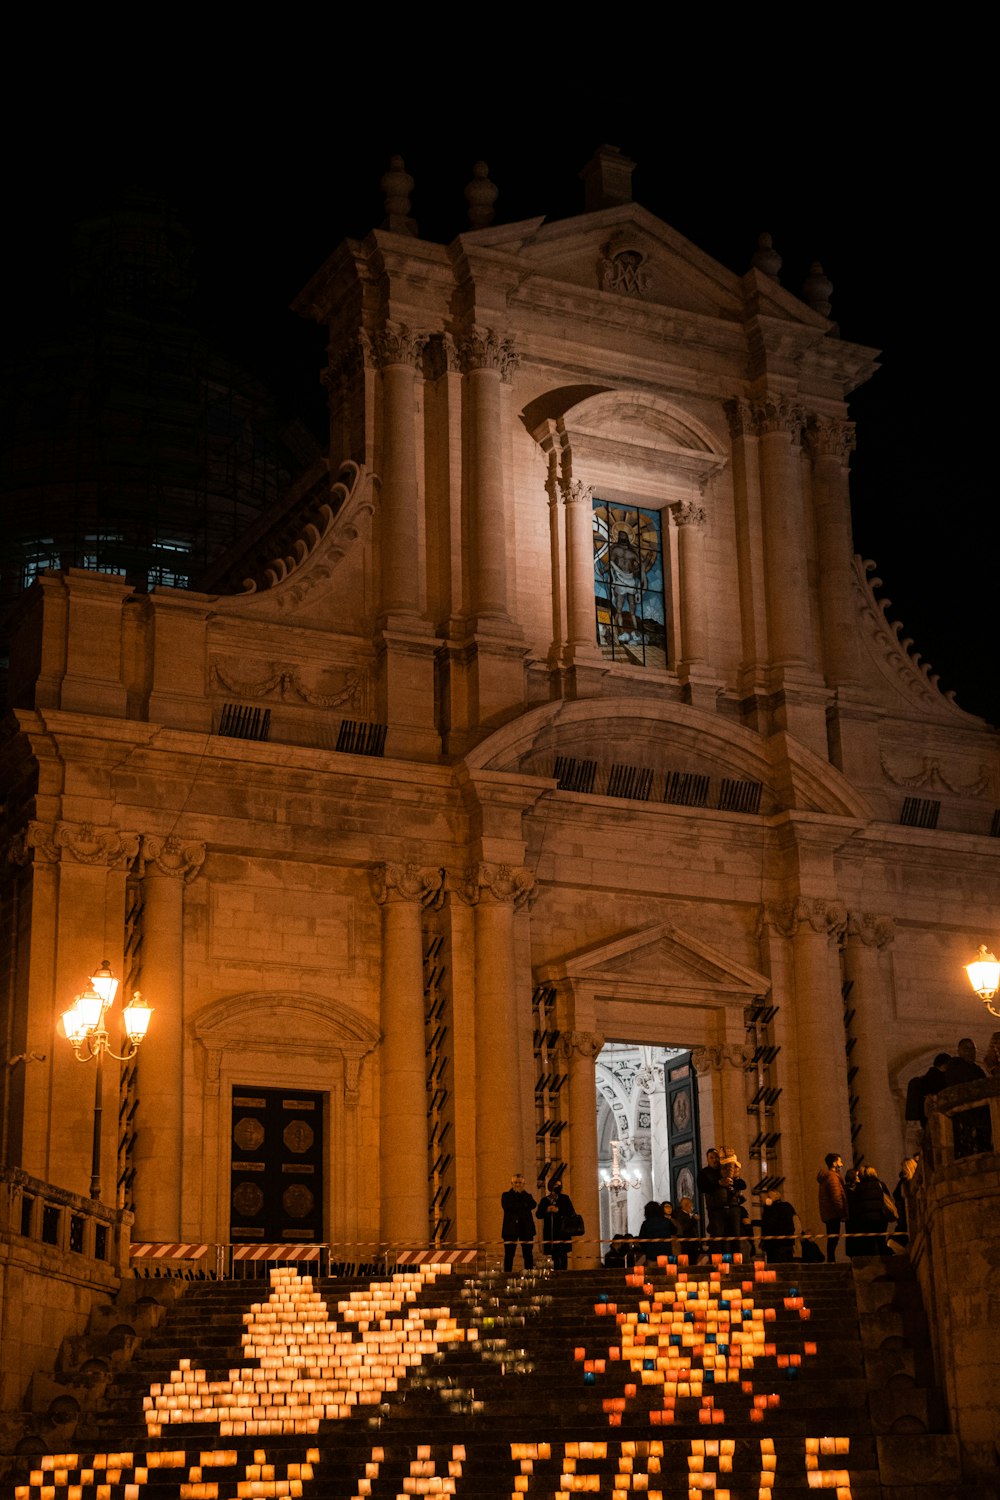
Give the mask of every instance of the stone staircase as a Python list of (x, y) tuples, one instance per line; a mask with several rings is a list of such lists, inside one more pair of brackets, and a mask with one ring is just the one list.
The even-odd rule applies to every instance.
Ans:
[[(316, 1496), (328, 1500), (391, 1500), (410, 1495), (451, 1495), (468, 1500), (567, 1500), (578, 1494), (654, 1500), (774, 1500), (816, 1489), (834, 1490), (837, 1500), (947, 1500), (964, 1494), (952, 1441), (928, 1437), (920, 1419), (870, 1400), (853, 1274), (849, 1266), (719, 1264), (695, 1267), (666, 1262), (634, 1271), (459, 1275), (442, 1266), (413, 1267), (379, 1281), (312, 1281), (287, 1268), (271, 1272), (271, 1282), (193, 1282), (78, 1423), (71, 1451), (23, 1457), (9, 1493), (17, 1500), (221, 1500), (231, 1497)], [(900, 1374), (889, 1358), (887, 1381)]]

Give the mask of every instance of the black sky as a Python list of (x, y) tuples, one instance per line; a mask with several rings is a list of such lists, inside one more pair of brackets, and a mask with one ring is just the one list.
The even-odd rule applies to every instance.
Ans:
[(15, 229), (8, 247), (15, 322), (53, 295), (62, 246), (74, 217), (108, 206), (127, 183), (164, 192), (194, 234), (200, 309), (220, 342), (263, 377), (290, 411), (318, 412), (322, 339), (287, 310), (296, 293), (342, 237), (364, 235), (383, 216), (379, 179), (392, 152), (401, 152), (416, 182), (412, 208), (423, 237), (447, 241), (466, 226), (463, 192), (475, 160), (485, 158), (498, 189), (497, 222), (582, 212), (581, 168), (601, 141), (615, 143), (635, 160), (634, 198), (738, 274), (747, 269), (760, 230), (769, 230), (784, 261), (781, 282), (797, 293), (811, 261), (818, 258), (834, 285), (833, 313), (845, 338), (883, 350), (880, 371), (851, 401), (859, 435), (852, 470), (856, 549), (874, 560), (905, 634), (964, 706), (1000, 725), (995, 585), (1000, 551), (993, 434), (994, 170), (986, 104), (973, 71), (957, 104), (913, 78), (883, 71), (884, 53), (844, 68), (807, 50), (794, 87), (781, 72), (739, 81), (737, 59), (728, 81), (703, 69), (678, 90), (648, 57), (627, 79), (537, 92), (546, 70), (526, 67), (517, 78), (485, 80), (473, 99), (456, 83), (434, 94), (421, 73), (411, 97), (384, 111), (377, 78), (325, 84), (300, 56), (301, 88), (292, 77), (277, 91), (231, 90), (206, 75), (166, 102), (162, 87), (110, 95), (100, 106), (75, 114), (53, 153), (39, 137), (11, 163), (7, 188)]

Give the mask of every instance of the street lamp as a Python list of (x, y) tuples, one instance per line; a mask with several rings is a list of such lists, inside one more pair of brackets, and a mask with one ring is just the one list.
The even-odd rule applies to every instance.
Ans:
[(992, 952), (988, 950), (985, 944), (981, 944), (978, 949), (976, 958), (964, 967), (972, 987), (982, 1000), (992, 1015), (1000, 1017), (1000, 1012), (990, 1003), (1000, 988), (1000, 962)]
[(130, 1048), (122, 1055), (114, 1054), (104, 1020), (118, 990), (118, 981), (113, 974), (108, 960), (104, 959), (96, 973), (89, 978), (87, 987), (62, 1014), (63, 1028), (79, 1062), (96, 1061), (95, 1095), (90, 1198), (97, 1200), (101, 1195), (100, 1154), (102, 1115), (103, 1062), (106, 1052), (117, 1061), (128, 1062), (135, 1056), (148, 1028), (152, 1010), (137, 989), (121, 1014)]

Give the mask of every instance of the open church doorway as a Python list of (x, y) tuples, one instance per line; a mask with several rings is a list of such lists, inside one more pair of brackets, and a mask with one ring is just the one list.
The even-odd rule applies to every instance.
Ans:
[(597, 1122), (601, 1242), (609, 1242), (616, 1233), (635, 1235), (642, 1223), (647, 1200), (677, 1203), (688, 1196), (698, 1214), (696, 1179), (700, 1161), (697, 1088), (689, 1048), (608, 1041), (596, 1058)]

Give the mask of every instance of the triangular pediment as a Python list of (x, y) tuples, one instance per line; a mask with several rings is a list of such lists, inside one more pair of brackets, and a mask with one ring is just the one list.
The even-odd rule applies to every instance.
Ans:
[[(462, 244), (506, 252), (532, 268), (538, 277), (634, 303), (662, 307), (697, 316), (741, 322), (746, 318), (747, 282), (692, 243), (685, 236), (634, 202), (541, 225), (537, 219), (464, 236)], [(821, 334), (830, 327), (826, 320), (770, 278), (751, 271), (755, 314), (792, 321)], [(525, 295), (531, 296), (530, 286), (524, 284)]]
[(667, 923), (658, 923), (593, 947), (586, 948), (540, 969), (535, 977), (542, 983), (561, 983), (584, 989), (598, 998), (604, 996), (659, 997), (679, 1003), (749, 1003), (769, 993), (770, 981), (763, 975), (740, 964), (691, 935)]

